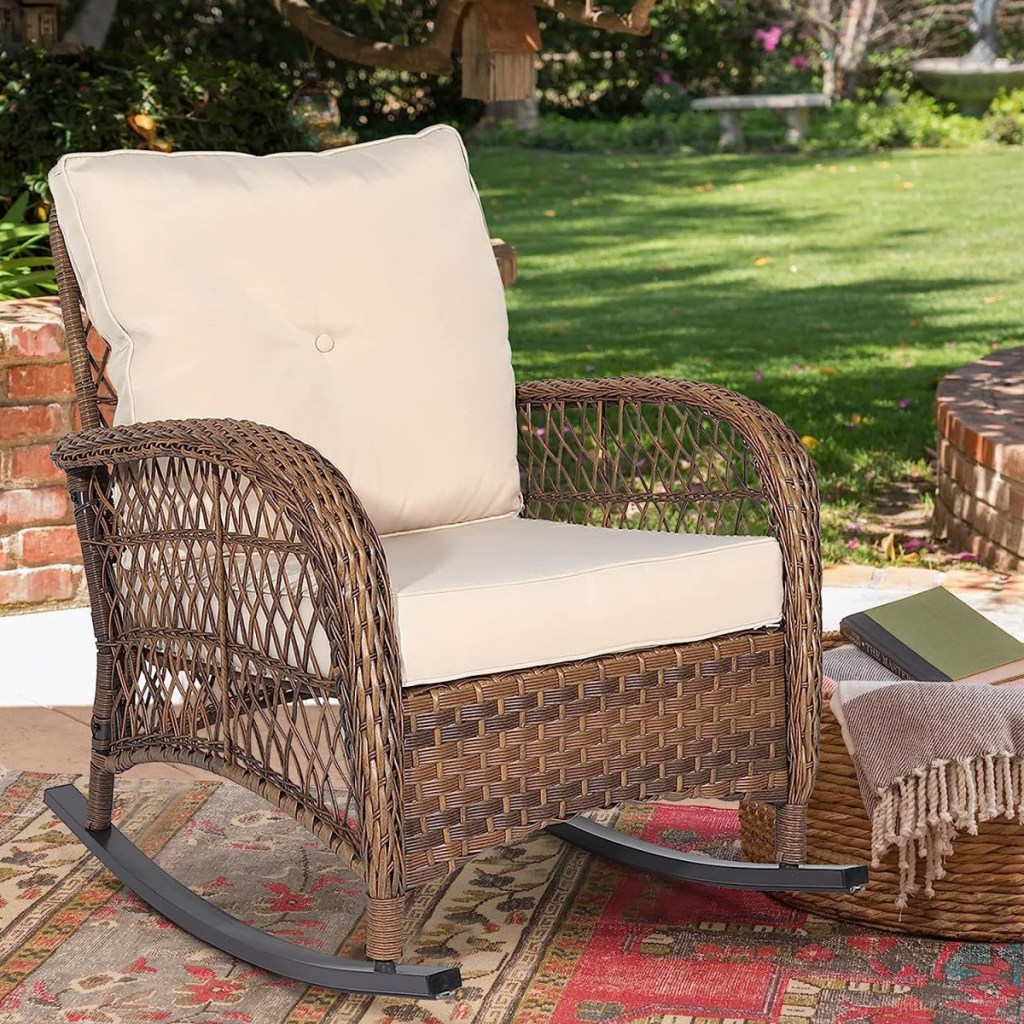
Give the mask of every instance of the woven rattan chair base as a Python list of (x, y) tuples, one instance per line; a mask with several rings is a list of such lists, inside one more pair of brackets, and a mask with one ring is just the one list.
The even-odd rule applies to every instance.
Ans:
[[(945, 878), (935, 883), (935, 896), (915, 895), (901, 912), (895, 904), (899, 888), (898, 852), (893, 849), (878, 868), (872, 868), (866, 890), (858, 894), (785, 892), (775, 898), (797, 909), (907, 934), (985, 941), (1024, 941), (1024, 829), (1016, 822), (1003, 819), (982, 824), (976, 837), (965, 834), (957, 838), (954, 855), (947, 860)], [(854, 768), (837, 722), (826, 703), (822, 721), (819, 769), (808, 812), (808, 859), (814, 863), (871, 862), (871, 825), (864, 808)], [(754, 862), (774, 861), (775, 807), (747, 801), (740, 808), (743, 856)]]
[(765, 629), (698, 643), (620, 654), (553, 667), (405, 691), (405, 843), (407, 880), (417, 885), (496, 845), (512, 842), (547, 822), (626, 800), (644, 800), (666, 795), (727, 797), (750, 796), (784, 803), (787, 783), (784, 635), (780, 629)]

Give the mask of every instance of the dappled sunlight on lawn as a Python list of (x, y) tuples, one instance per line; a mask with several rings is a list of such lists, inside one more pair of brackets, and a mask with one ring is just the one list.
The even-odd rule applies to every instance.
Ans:
[[(771, 406), (801, 434), (813, 437), (824, 493), (840, 519), (872, 501), (894, 478), (925, 469), (925, 449), (934, 445), (933, 394), (938, 377), (994, 348), (1021, 343), (1020, 309), (1024, 307), (1024, 241), (1013, 228), (1019, 214), (1014, 186), (1021, 158), (1015, 151), (927, 152), (821, 157), (747, 155), (714, 157), (612, 156), (476, 149), (471, 158), (493, 231), (518, 247), (521, 276), (508, 295), (514, 357), (520, 378), (638, 373), (693, 377), (732, 386)], [(825, 541), (835, 555), (846, 539), (830, 527)]]

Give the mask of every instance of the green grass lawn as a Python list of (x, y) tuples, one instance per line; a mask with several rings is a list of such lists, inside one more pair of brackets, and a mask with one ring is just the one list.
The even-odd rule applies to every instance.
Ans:
[(599, 155), (479, 148), (471, 156), (492, 231), (518, 246), (521, 276), (508, 296), (514, 358), (519, 378), (635, 374), (689, 377), (727, 385), (765, 403), (810, 440), (822, 487), (825, 553), (828, 560), (884, 561), (878, 547), (850, 528), (898, 483), (929, 473), (926, 449), (934, 446), (933, 390), (941, 375), (996, 348), (1024, 343), (1024, 242), (1020, 150), (960, 152), (920, 151), (819, 159), (794, 156), (665, 157)]

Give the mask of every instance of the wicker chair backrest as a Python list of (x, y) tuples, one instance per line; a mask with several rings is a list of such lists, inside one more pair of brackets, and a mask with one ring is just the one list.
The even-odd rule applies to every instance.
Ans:
[(51, 246), (54, 258), (57, 282), (74, 385), (83, 429), (112, 425), (118, 396), (105, 373), (110, 354), (109, 346), (94, 328), (90, 328), (84, 320), (80, 289), (74, 274), (57, 218), (56, 209), (52, 207), (49, 221)]

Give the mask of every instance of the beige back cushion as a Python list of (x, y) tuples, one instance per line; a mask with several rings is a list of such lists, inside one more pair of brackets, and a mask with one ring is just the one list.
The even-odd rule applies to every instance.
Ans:
[(271, 424), (314, 446), (346, 474), (382, 535), (516, 514), (520, 507), (514, 391), (503, 291), (462, 141), (455, 130), (440, 125), (424, 132), (322, 153), (281, 154), (265, 157), (228, 153), (161, 154), (135, 150), (63, 156), (49, 176), (59, 219), (90, 318), (112, 347), (109, 376), (119, 395), (117, 423), (193, 417), (233, 417)]

